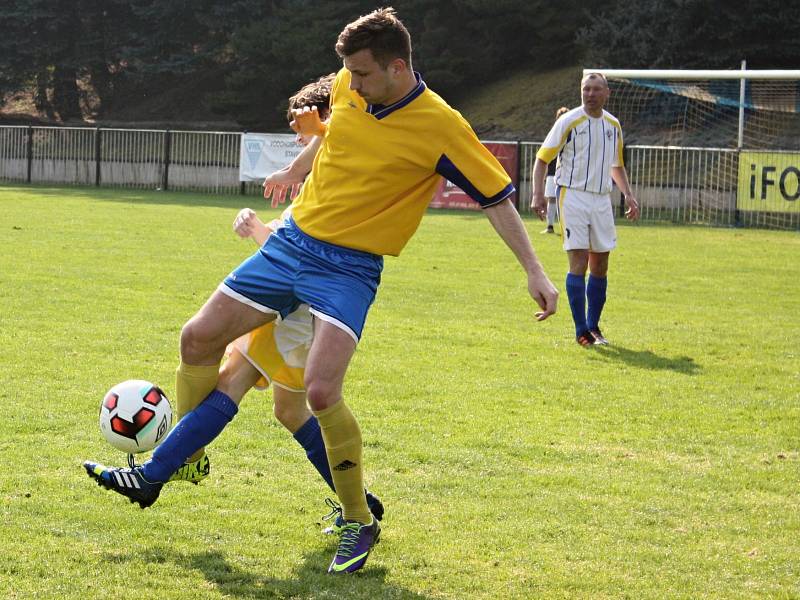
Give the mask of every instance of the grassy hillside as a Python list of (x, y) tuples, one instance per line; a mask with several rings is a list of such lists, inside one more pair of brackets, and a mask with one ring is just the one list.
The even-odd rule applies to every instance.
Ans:
[(507, 77), (486, 85), (477, 87), (464, 96), (449, 99), (472, 124), (479, 136), (484, 139), (507, 139), (542, 140), (551, 126), (556, 109), (563, 105), (573, 107), (580, 103), (579, 89), (582, 67), (571, 66), (542, 73), (529, 70), (517, 72)]

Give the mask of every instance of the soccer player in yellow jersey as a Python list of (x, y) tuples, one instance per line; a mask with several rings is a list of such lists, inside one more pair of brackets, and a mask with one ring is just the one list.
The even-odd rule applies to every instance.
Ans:
[[(273, 385), (274, 415), (306, 452), (306, 456), (329, 487), (335, 490), (318, 421), (308, 409), (304, 387), (304, 370), (313, 334), (313, 325), (308, 305), (303, 304), (283, 320), (270, 322), (240, 337), (229, 346), (229, 356), (220, 370), (217, 389), (226, 395), (238, 406), (246, 393), (253, 388), (264, 390)], [(210, 473), (210, 462), (202, 447), (195, 447), (193, 455), (173, 472), (178, 465), (175, 461), (178, 455), (171, 450), (177, 435), (181, 436), (186, 425), (180, 421), (196, 407), (178, 405), (178, 424), (154, 453), (152, 458), (142, 465), (142, 474), (150, 481), (160, 481), (172, 474), (169, 480), (199, 482)], [(290, 98), (288, 116), (293, 119), (291, 110), (314, 106), (324, 120), (329, 112), (330, 89), (335, 77), (332, 73), (305, 86)], [(234, 220), (233, 230), (242, 238), (251, 238), (260, 247), (272, 233), (282, 226), (290, 211), (290, 206), (280, 218), (265, 225), (250, 208), (242, 209)], [(334, 501), (326, 500), (332, 510), (329, 517), (335, 519), (332, 525), (325, 529), (325, 533), (338, 533), (344, 521), (340, 508)], [(379, 521), (383, 516), (384, 508), (378, 497), (365, 489), (365, 497), (371, 512)], [(307, 154), (293, 165), (293, 172), (309, 173), (314, 154)], [(145, 506), (153, 503), (158, 497), (155, 486), (141, 504)], [(302, 146), (308, 146), (313, 140), (313, 136), (298, 135), (296, 141)], [(285, 196), (286, 192), (270, 186), (270, 194)]]
[[(379, 284), (384, 254), (398, 255), (415, 230), (442, 175), (458, 185), (482, 206), (487, 217), (521, 264), (528, 278), (528, 291), (541, 309), (535, 316), (541, 321), (555, 312), (558, 294), (537, 259), (521, 220), (508, 197), (515, 191), (507, 174), (477, 138), (467, 122), (426, 86), (420, 76), (412, 70), (410, 36), (391, 8), (375, 10), (344, 27), (335, 48), (345, 64), (334, 82), (329, 125), (322, 125), (315, 110), (295, 114), (296, 130), (322, 137), (311, 172), (294, 204), (292, 218), (254, 255), (234, 270), (182, 330), (178, 393), (206, 399), (193, 412), (203, 412), (204, 427), (190, 433), (200, 439), (215, 424), (221, 429), (235, 413), (235, 405), (215, 390), (218, 363), (228, 342), (272, 319), (285, 316), (305, 302), (315, 317), (314, 336), (306, 367), (305, 384), (309, 406), (319, 421), (336, 489), (346, 520), (329, 573), (346, 573), (362, 568), (381, 531), (377, 520), (370, 514), (364, 495), (361, 434), (357, 421), (341, 397), (343, 380)], [(141, 474), (133, 470), (124, 474), (140, 481)], [(294, 183), (284, 178), (273, 183)]]
[[(564, 248), (568, 253), (569, 269), (566, 280), (566, 290), (575, 326), (577, 344), (584, 346), (609, 344), (598, 325), (606, 299), (609, 253), (616, 245), (616, 233), (610, 195), (613, 180), (624, 195), (627, 205), (626, 217), (635, 221), (639, 214), (638, 203), (631, 190), (623, 162), (622, 131), (618, 120), (604, 109), (610, 93), (606, 78), (601, 73), (588, 73), (581, 82), (582, 105), (563, 114), (556, 121), (537, 154), (533, 177), (533, 204), (541, 219), (546, 209), (545, 178), (548, 164), (558, 157), (558, 168), (555, 178), (558, 194), (560, 219)], [(587, 266), (590, 272), (587, 284), (585, 280)]]

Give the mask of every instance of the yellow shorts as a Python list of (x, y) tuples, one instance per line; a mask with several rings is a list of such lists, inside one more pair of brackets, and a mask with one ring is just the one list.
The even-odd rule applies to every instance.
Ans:
[(239, 352), (263, 375), (256, 385), (256, 389), (266, 389), (270, 383), (291, 391), (304, 391), (304, 372), (309, 349), (313, 338), (313, 321), (307, 305), (302, 306), (281, 321), (268, 323), (234, 341), (232, 345), (234, 350)]

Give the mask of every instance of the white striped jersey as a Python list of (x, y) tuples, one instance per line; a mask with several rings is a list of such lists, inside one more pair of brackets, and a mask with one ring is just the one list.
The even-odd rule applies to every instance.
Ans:
[(559, 186), (600, 194), (609, 194), (612, 188), (611, 167), (624, 167), (622, 131), (618, 120), (604, 109), (602, 116), (597, 118), (590, 117), (581, 106), (562, 115), (553, 125), (536, 157), (548, 164), (558, 156), (559, 161), (555, 182)]

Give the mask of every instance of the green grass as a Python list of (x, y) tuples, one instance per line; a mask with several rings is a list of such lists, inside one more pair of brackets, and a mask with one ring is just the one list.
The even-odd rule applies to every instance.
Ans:
[[(701, 598), (800, 597), (800, 378), (798, 288), (800, 238), (796, 233), (658, 226), (620, 226), (603, 325), (612, 347), (584, 349), (576, 346), (565, 296), (558, 316), (536, 324), (521, 272), (480, 214), (430, 213), (400, 259), (388, 259), (382, 285), (346, 383), (346, 396), (363, 429), (368, 482), (388, 506), (382, 541), (361, 574), (340, 579), (324, 575), (335, 541), (318, 533), (326, 490), (293, 440), (273, 419), (269, 394), (250, 393), (236, 419), (212, 447), (213, 477), (199, 486), (171, 484), (154, 507), (145, 512), (92, 484), (79, 465), (86, 458), (120, 464), (124, 457), (104, 442), (96, 423), (99, 402), (109, 386), (127, 378), (150, 378), (172, 393), (179, 329), (252, 246), (234, 236), (229, 225), (244, 199), (76, 188), (0, 187), (0, 399), (5, 410), (0, 439), (0, 598)], [(555, 282), (562, 289), (566, 261), (557, 238), (537, 235), (541, 223), (527, 221), (538, 252)]]

